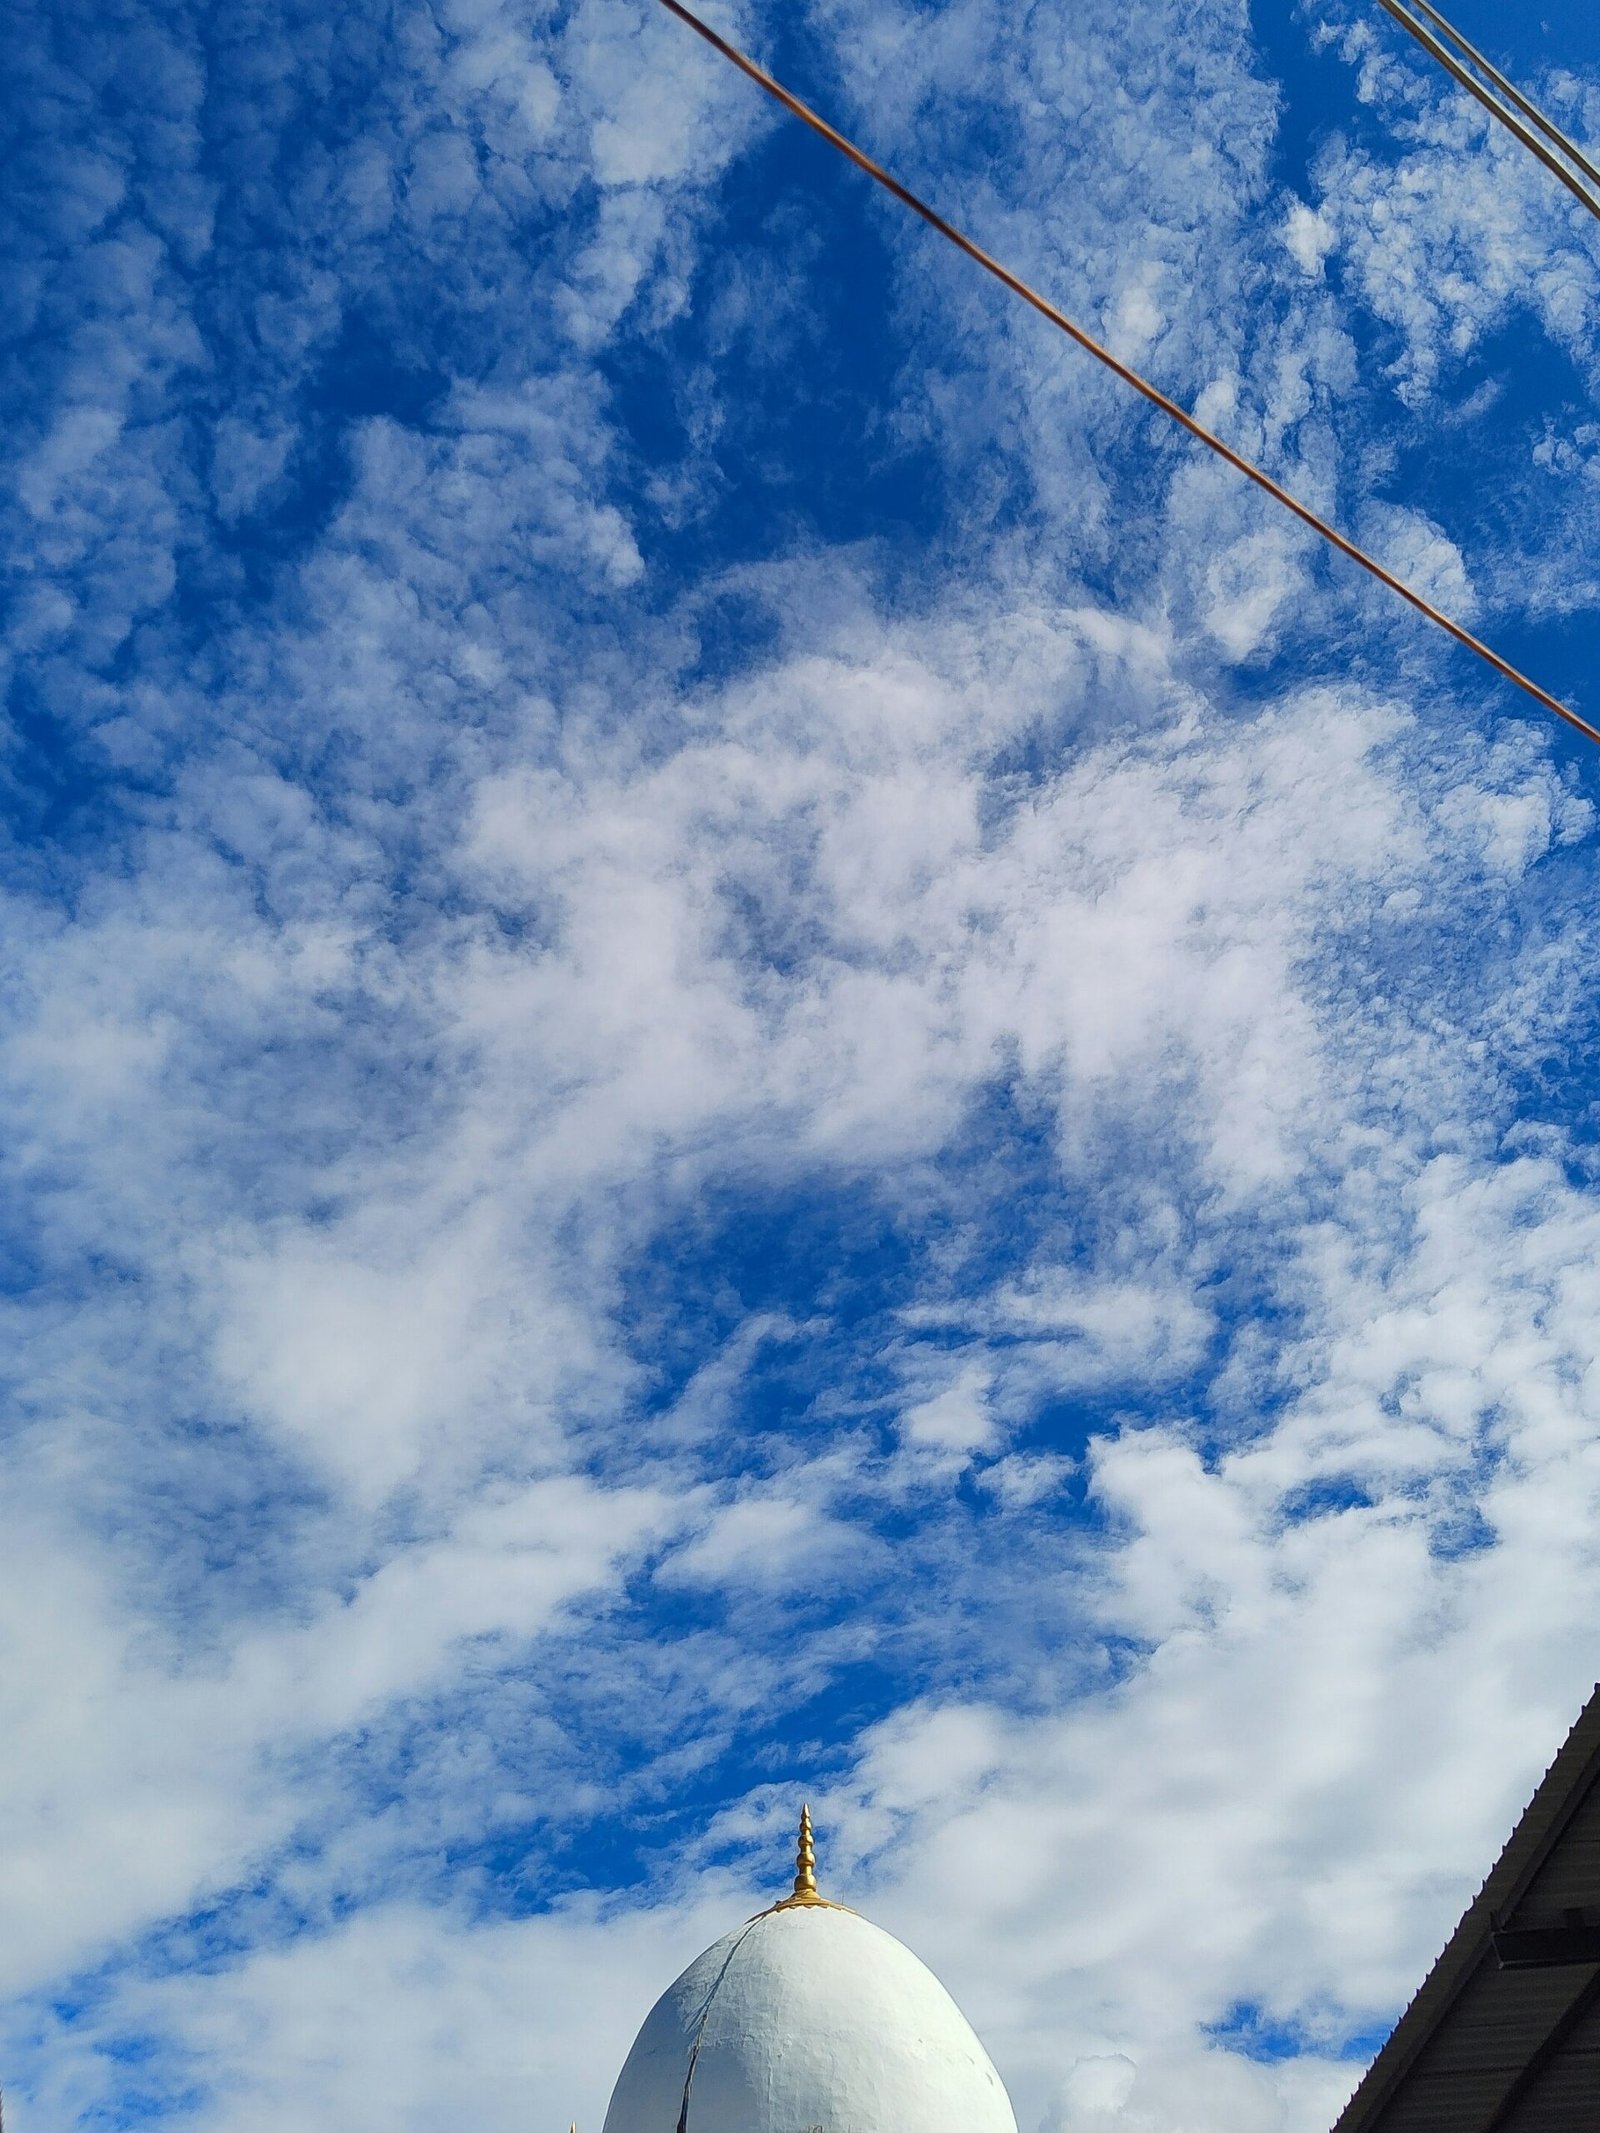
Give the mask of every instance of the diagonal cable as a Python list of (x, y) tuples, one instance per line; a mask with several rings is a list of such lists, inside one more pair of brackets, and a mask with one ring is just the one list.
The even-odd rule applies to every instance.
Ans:
[(1600, 744), (1600, 729), (1556, 698), (1403, 581), (1195, 419), (1020, 278), (986, 252), (680, 1), (661, 0), (661, 4), (748, 78), (940, 234), (1122, 380), (1324, 539), (1550, 712), (1593, 742)]
[(1466, 56), (1514, 106), (1565, 153), (1591, 183), (1600, 189), (1600, 169), (1525, 95), (1519, 90), (1427, 0), (1412, 0), (1416, 12), (1425, 18)]
[(1591, 213), (1600, 219), (1600, 196), (1576, 173), (1580, 172), (1600, 188), (1600, 174), (1582, 151), (1460, 35), (1426, 0), (1416, 0), (1421, 11), (1506, 94), (1561, 151), (1559, 157), (1450, 51), (1449, 47), (1398, 0), (1379, 0), (1379, 4), (1462, 86), (1558, 178)]

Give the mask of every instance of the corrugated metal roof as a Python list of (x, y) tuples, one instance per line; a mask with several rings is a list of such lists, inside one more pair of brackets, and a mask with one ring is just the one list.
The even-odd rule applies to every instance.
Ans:
[[(1597, 1688), (1472, 1905), (1339, 2119), (1332, 2133), (1600, 2133), (1600, 1960), (1540, 1960), (1556, 1943), (1494, 1941), (1493, 1935), (1561, 1931), (1572, 1949), (1588, 1953), (1589, 1929), (1600, 1930), (1600, 1692)], [(1502, 1967), (1502, 1957), (1530, 1960), (1532, 1967)]]

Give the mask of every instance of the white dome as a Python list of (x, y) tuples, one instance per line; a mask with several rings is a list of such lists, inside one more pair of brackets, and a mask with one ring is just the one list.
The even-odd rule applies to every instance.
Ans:
[(665, 1993), (645, 2021), (617, 2081), (605, 2122), (605, 2133), (1017, 2133), (1014, 2115), (997, 2071), (958, 2008), (934, 1975), (895, 1938), (845, 1908), (812, 1902), (772, 1909), (732, 1932), (700, 1956)]

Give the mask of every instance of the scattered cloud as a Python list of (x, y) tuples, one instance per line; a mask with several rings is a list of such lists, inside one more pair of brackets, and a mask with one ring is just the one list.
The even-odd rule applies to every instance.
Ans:
[[(482, 2126), (596, 2124), (651, 1997), (779, 1875), (794, 1802), (814, 1799), (828, 1877), (935, 1964), (992, 2047), (1028, 2133), (1320, 2133), (1447, 1931), (1588, 1688), (1600, 1557), (1591, 766), (1454, 653), (790, 135), (657, 8), (462, 1), (437, 11), (27, 18), (14, 65), (23, 135), (8, 222), (8, 695), (0, 1249), (8, 1572), (0, 1594), (0, 1770), (14, 1829), (0, 1876), (0, 2067), (17, 2133), (153, 2123), (239, 2133), (282, 2119), (355, 2133), (416, 2109)], [(1459, 617), (1576, 684), (1590, 671), (1594, 241), (1528, 165), (1376, 32), (1339, 18), (1261, 49), (1241, 8), (840, 10), (725, 18), (989, 244)], [(1550, 88), (1576, 111), (1600, 53)]]

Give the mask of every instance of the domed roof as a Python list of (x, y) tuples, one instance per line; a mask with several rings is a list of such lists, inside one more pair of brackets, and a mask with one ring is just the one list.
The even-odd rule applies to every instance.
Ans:
[(659, 2000), (643, 2025), (617, 2081), (605, 2122), (605, 2133), (1016, 2133), (1015, 2118), (999, 2076), (973, 2031), (939, 1981), (906, 1947), (856, 1913), (818, 1898), (810, 1874), (810, 1831), (806, 1819), (795, 1895), (736, 1929), (698, 1957)]

